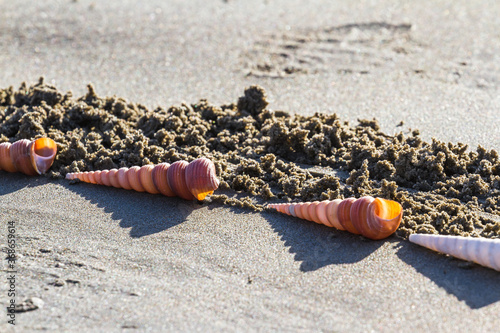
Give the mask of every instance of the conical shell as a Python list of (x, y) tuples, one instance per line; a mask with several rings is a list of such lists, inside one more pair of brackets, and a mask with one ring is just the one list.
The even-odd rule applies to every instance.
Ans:
[(148, 192), (154, 194), (160, 193), (167, 196), (178, 196), (187, 200), (203, 200), (207, 195), (211, 194), (218, 188), (219, 182), (216, 176), (215, 167), (211, 160), (204, 158), (200, 158), (189, 163), (185, 161), (177, 161), (171, 165), (167, 163), (161, 163), (155, 166), (151, 165), (147, 165), (140, 167), (136, 166), (129, 168), (124, 168), (98, 171), (75, 173), (70, 173), (65, 176), (68, 180), (78, 179), (84, 182), (117, 187), (117, 188), (132, 189), (139, 192)]
[(47, 172), (51, 166), (55, 158), (57, 151), (56, 143), (52, 139), (46, 138), (42, 138), (31, 141), (24, 139), (17, 141), (12, 144), (8, 143), (4, 143), (0, 144), (0, 169), (9, 172), (21, 172), (28, 175), (32, 175), (43, 174)]
[(332, 201), (314, 202), (283, 204), (272, 204), (267, 206), (283, 213), (312, 221), (342, 230), (346, 230), (355, 234), (360, 234), (367, 238), (376, 240), (386, 238), (396, 231), (402, 219), (402, 208), (400, 204), (394, 201), (379, 198), (367, 197), (357, 199), (349, 198), (344, 200), (336, 199)]
[(450, 255), (457, 258), (474, 262), (480, 265), (491, 268), (500, 272), (500, 239), (491, 239), (467, 237), (426, 234), (412, 234), (408, 239), (412, 242), (435, 251)]

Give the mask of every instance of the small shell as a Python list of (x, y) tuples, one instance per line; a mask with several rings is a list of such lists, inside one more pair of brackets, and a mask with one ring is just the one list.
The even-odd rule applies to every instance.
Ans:
[(350, 198), (344, 200), (336, 199), (332, 201), (314, 202), (283, 204), (272, 204), (267, 206), (283, 213), (312, 221), (342, 230), (346, 230), (355, 234), (360, 234), (367, 238), (376, 240), (386, 238), (396, 231), (402, 219), (402, 208), (400, 204), (394, 201), (366, 196), (358, 199)]
[(147, 165), (140, 167), (136, 166), (129, 168), (125, 168), (97, 171), (93, 172), (67, 173), (66, 178), (70, 180), (75, 179), (79, 179), (85, 182), (127, 189), (132, 189), (139, 192), (146, 192), (154, 194), (160, 193), (166, 196), (178, 196), (187, 200), (203, 200), (207, 195), (211, 194), (218, 188), (219, 184), (213, 162), (205, 158), (200, 158), (189, 163), (185, 161), (178, 161), (172, 164), (162, 163), (155, 166), (151, 165)]
[(28, 175), (45, 174), (51, 166), (55, 158), (57, 151), (56, 143), (52, 139), (46, 138), (41, 138), (31, 141), (24, 139), (17, 141), (12, 144), (8, 143), (0, 143), (0, 169), (9, 172), (21, 172)]
[(493, 239), (453, 236), (427, 234), (412, 234), (409, 238), (410, 241), (417, 244), (435, 251), (450, 255), (457, 258), (474, 262), (483, 266), (491, 268), (500, 272), (500, 239)]

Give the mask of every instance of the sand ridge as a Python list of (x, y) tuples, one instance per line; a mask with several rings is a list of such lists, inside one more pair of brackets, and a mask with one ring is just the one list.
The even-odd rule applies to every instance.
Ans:
[(11, 88), (0, 90), (0, 141), (11, 141), (48, 136), (57, 142), (59, 152), (49, 175), (58, 178), (69, 172), (89, 171), (184, 160), (191, 161), (199, 157), (208, 157), (214, 161), (224, 194), (216, 194), (205, 201), (262, 211), (267, 203), (324, 200), (370, 195), (396, 200), (404, 206), (404, 219), (396, 234), (404, 238), (415, 232), (500, 238), (500, 163), (497, 152), (479, 147), (472, 152), (463, 143), (424, 142), (416, 129), (409, 136), (402, 133), (392, 136), (381, 132), (377, 120), (360, 119), (354, 127), (335, 115), (317, 113), (313, 116), (302, 116), (269, 109), (265, 90), (258, 86), (250, 86), (235, 103), (217, 106), (202, 99), (197, 103), (150, 110), (143, 105), (131, 103), (120, 97), (99, 97), (91, 84), (85, 96), (74, 98), (71, 93), (64, 93), (45, 83), (42, 77), (37, 84), (29, 86), (24, 82), (18, 90)]

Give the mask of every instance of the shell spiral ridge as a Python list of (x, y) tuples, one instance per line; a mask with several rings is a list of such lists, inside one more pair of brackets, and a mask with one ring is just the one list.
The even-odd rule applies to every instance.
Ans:
[(367, 196), (358, 199), (352, 198), (348, 198), (343, 200), (337, 199), (331, 201), (279, 204), (271, 204), (267, 206), (282, 213), (298, 217), (341, 230), (346, 230), (354, 234), (360, 234), (365, 237), (370, 239), (377, 240), (386, 238), (395, 232), (399, 225), (402, 219), (403, 211), (401, 205), (395, 201), (379, 198), (375, 198)]
[(185, 161), (178, 161), (171, 164), (167, 163), (161, 163), (157, 165), (145, 165), (141, 167), (135, 166), (127, 168), (74, 173), (68, 173), (65, 178), (71, 180), (78, 179), (84, 182), (115, 187), (142, 192), (147, 192), (153, 194), (161, 194), (172, 197), (177, 196), (187, 200), (202, 200), (208, 195), (212, 194), (219, 187), (219, 180), (217, 179), (215, 166), (212, 161), (206, 158), (199, 158), (189, 163)]
[(0, 169), (9, 172), (20, 172), (30, 176), (44, 174), (50, 169), (57, 153), (57, 145), (51, 138), (40, 138), (32, 141), (25, 139), (19, 140), (11, 144), (7, 142), (0, 144)]

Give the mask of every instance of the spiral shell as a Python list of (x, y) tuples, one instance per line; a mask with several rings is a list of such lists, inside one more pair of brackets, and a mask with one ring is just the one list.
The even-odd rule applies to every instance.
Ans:
[(409, 238), (410, 241), (417, 244), (435, 251), (450, 255), (457, 258), (474, 262), (480, 265), (491, 268), (500, 272), (500, 239), (490, 239), (455, 236), (436, 235), (430, 234), (412, 234)]
[(28, 175), (45, 174), (51, 166), (55, 158), (57, 151), (56, 143), (51, 138), (40, 138), (33, 141), (31, 141), (24, 139), (11, 143), (5, 142), (0, 144), (0, 169), (9, 172), (21, 172)]
[(400, 204), (394, 201), (366, 196), (358, 199), (350, 198), (344, 200), (336, 199), (331, 201), (277, 204), (272, 204), (267, 206), (282, 213), (298, 217), (341, 230), (346, 230), (355, 234), (360, 234), (367, 238), (376, 240), (385, 238), (391, 235), (398, 228), (402, 218), (402, 208)]
[(172, 164), (166, 163), (161, 163), (157, 165), (147, 165), (140, 167), (136, 166), (129, 168), (125, 168), (77, 173), (68, 173), (65, 178), (71, 180), (78, 179), (84, 182), (103, 185), (156, 194), (160, 193), (166, 196), (177, 196), (187, 200), (202, 200), (208, 195), (212, 194), (219, 187), (219, 181), (216, 176), (216, 172), (215, 167), (212, 161), (206, 158), (200, 158), (189, 163), (185, 161), (178, 161)]

